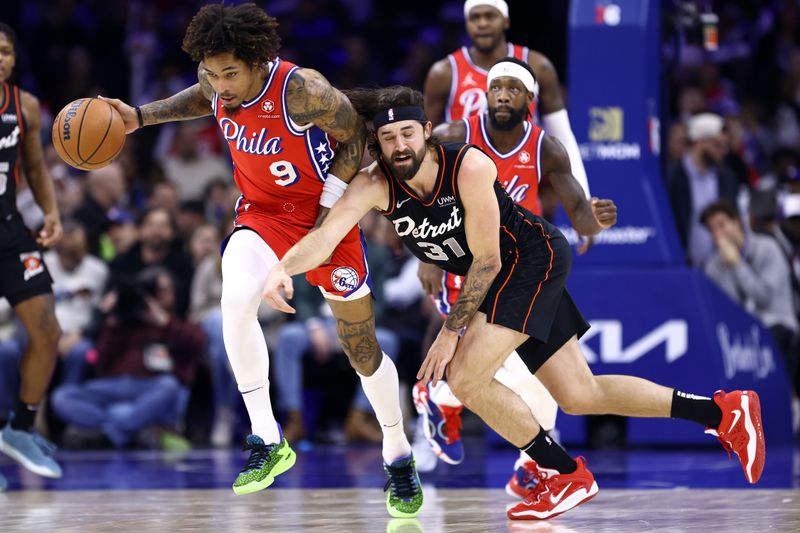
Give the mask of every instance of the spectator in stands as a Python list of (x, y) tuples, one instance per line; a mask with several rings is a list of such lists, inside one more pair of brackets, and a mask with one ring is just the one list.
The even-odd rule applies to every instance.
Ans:
[(123, 207), (126, 194), (126, 188), (122, 169), (116, 162), (105, 167), (88, 172), (86, 187), (87, 196), (83, 204), (74, 212), (74, 218), (82, 224), (86, 230), (89, 254), (99, 255), (101, 236), (107, 231), (116, 210)]
[(138, 225), (139, 233), (139, 242), (126, 252), (116, 257), (111, 264), (112, 284), (116, 285), (121, 277), (132, 276), (148, 267), (155, 266), (165, 266), (176, 283), (176, 315), (185, 318), (189, 303), (189, 294), (193, 272), (191, 259), (182, 249), (176, 237), (176, 225), (171, 213), (163, 208), (157, 207), (149, 209), (142, 214)]
[(714, 246), (711, 236), (700, 220), (701, 213), (706, 206), (720, 199), (726, 199), (735, 204), (738, 193), (738, 183), (736, 177), (721, 163), (727, 152), (727, 146), (723, 131), (724, 122), (721, 116), (710, 113), (703, 113), (689, 118), (687, 125), (688, 136), (690, 144), (682, 159), (682, 164), (674, 169), (667, 185), (671, 204), (679, 235), (690, 264), (701, 267), (712, 254)]
[(87, 253), (88, 247), (86, 231), (80, 224), (68, 220), (63, 223), (64, 236), (55, 249), (45, 253), (44, 259), (53, 280), (53, 290), (55, 297), (55, 312), (62, 330), (62, 335), (58, 345), (59, 354), (64, 360), (61, 383), (79, 383), (84, 377), (88, 366), (86, 355), (93, 345), (91, 331), (97, 309), (108, 281), (108, 267), (106, 263)]
[[(172, 278), (166, 269), (157, 267), (144, 270), (132, 280), (119, 286), (115, 306), (101, 330), (97, 344), (96, 378), (80, 384), (65, 384), (55, 390), (52, 397), (53, 410), (66, 423), (89, 429), (101, 430), (115, 446), (122, 447), (134, 441), (141, 430), (156, 426), (172, 430), (182, 420), (196, 369), (205, 345), (205, 338), (200, 328), (176, 317), (171, 311), (175, 296)], [(164, 431), (161, 436), (175, 436), (170, 431)], [(169, 441), (161, 440), (165, 447)]]
[(155, 183), (152, 188), (147, 205), (148, 209), (157, 208), (161, 208), (165, 209), (171, 213), (177, 213), (180, 207), (177, 189), (175, 185), (168, 181), (161, 180)]
[(161, 163), (166, 179), (175, 185), (180, 202), (203, 200), (204, 192), (209, 185), (221, 178), (230, 175), (229, 163), (222, 157), (208, 151), (201, 151), (201, 147), (197, 137), (199, 132), (205, 125), (205, 121), (190, 121), (177, 123), (172, 141), (173, 149), (162, 158)]
[[(709, 230), (713, 238), (715, 252), (705, 267), (706, 274), (730, 297), (758, 318), (770, 331), (785, 361), (790, 378), (794, 380), (798, 370), (798, 332), (800, 328), (793, 302), (789, 264), (779, 245), (773, 238), (758, 234), (746, 234), (738, 211), (733, 204), (723, 200), (708, 205), (702, 212), (701, 221)], [(798, 384), (792, 383), (794, 389)]]

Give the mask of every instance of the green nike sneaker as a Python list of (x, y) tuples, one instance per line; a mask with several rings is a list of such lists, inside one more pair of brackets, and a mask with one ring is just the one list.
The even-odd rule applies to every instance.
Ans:
[(388, 491), (386, 504), (389, 514), (395, 518), (415, 518), (419, 513), (423, 504), (423, 495), (420, 481), (412, 455), (394, 461), (391, 465), (384, 464), (384, 469), (388, 477), (384, 491)]
[(288, 441), (283, 437), (281, 432), (281, 443), (266, 445), (261, 437), (254, 435), (249, 435), (242, 449), (251, 451), (248, 461), (237, 477), (232, 487), (235, 494), (239, 495), (248, 494), (262, 490), (270, 486), (277, 476), (287, 471), (295, 464), (296, 454), (289, 446)]

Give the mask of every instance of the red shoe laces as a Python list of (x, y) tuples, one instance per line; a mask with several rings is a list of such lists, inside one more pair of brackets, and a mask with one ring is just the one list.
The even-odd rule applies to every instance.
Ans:
[(537, 470), (532, 472), (531, 481), (534, 477), (538, 477), (539, 481), (535, 486), (526, 493), (526, 501), (533, 503), (538, 501), (540, 495), (546, 488), (548, 476), (547, 472), (542, 472)]
[(440, 408), (445, 421), (445, 430), (447, 435), (447, 439), (450, 445), (451, 444), (460, 440), (460, 431), (462, 424), (460, 414), (463, 408), (460, 406), (458, 407), (442, 406)]

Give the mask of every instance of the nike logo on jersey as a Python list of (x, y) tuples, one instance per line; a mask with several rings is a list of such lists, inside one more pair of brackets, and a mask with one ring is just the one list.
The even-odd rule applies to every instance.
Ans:
[(560, 502), (560, 501), (568, 490), (571, 485), (571, 482), (569, 482), (560, 493), (551, 495), (550, 499), (553, 504), (556, 504)]
[(412, 198), (407, 198), (405, 199), (396, 203), (396, 208), (398, 208), (398, 209), (405, 203), (411, 199)]
[(738, 421), (741, 416), (741, 411), (737, 409), (736, 409), (732, 411), (734, 415), (734, 418), (728, 430), (729, 433), (734, 427)]

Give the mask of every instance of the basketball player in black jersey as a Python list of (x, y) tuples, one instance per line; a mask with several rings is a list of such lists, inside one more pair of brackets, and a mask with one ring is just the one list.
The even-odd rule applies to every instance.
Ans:
[[(0, 22), (0, 296), (7, 299), (26, 331), (28, 342), (20, 364), (21, 379), (17, 401), (13, 413), (0, 411), (0, 449), (28, 469), (40, 475), (55, 478), (61, 477), (61, 469), (52, 456), (55, 447), (33, 430), (36, 411), (46, 392), (56, 361), (57, 345), (61, 332), (55, 316), (52, 281), (42, 258), (42, 248), (52, 246), (61, 238), (62, 230), (52, 182), (44, 163), (40, 137), (41, 117), (38, 99), (8, 82), (16, 60), (16, 37), (13, 29)], [(35, 239), (26, 227), (16, 205), (16, 187), (20, 174), (20, 162), (37, 203), (44, 213), (44, 225)]]
[[(417, 378), (437, 382), (446, 374), (455, 395), (495, 430), (537, 462), (539, 481), (526, 500), (508, 509), (509, 519), (544, 519), (558, 515), (593, 497), (599, 489), (583, 458), (574, 459), (542, 430), (521, 398), (492, 377), (510, 352), (515, 349), (567, 413), (682, 418), (698, 422), (719, 437), (725, 449), (737, 452), (749, 482), (757, 482), (763, 468), (765, 451), (758, 396), (753, 391), (717, 392), (712, 399), (679, 392), (636, 377), (617, 375), (594, 376), (581, 352), (578, 339), (589, 327), (564, 286), (571, 266), (571, 250), (565, 238), (553, 225), (515, 204), (498, 181), (496, 167), (486, 154), (466, 143), (437, 144), (431, 137), (431, 126), (422, 109), (422, 95), (405, 87), (353, 91), (348, 94), (356, 109), (374, 123), (370, 146), (378, 160), (357, 175), (321, 225), (299, 241), (270, 272), (263, 296), (276, 309), (293, 312), (280, 293), (292, 298), (292, 276), (313, 268), (325, 261), (341, 238), (372, 208), (387, 216), (410, 251), (422, 261), (440, 265), (446, 270), (466, 277), (461, 292), (421, 367)], [(587, 200), (570, 171), (565, 154), (559, 154), (560, 166), (551, 170), (551, 181), (564, 191), (565, 207), (575, 230), (589, 236), (616, 223), (616, 207), (611, 200)]]

